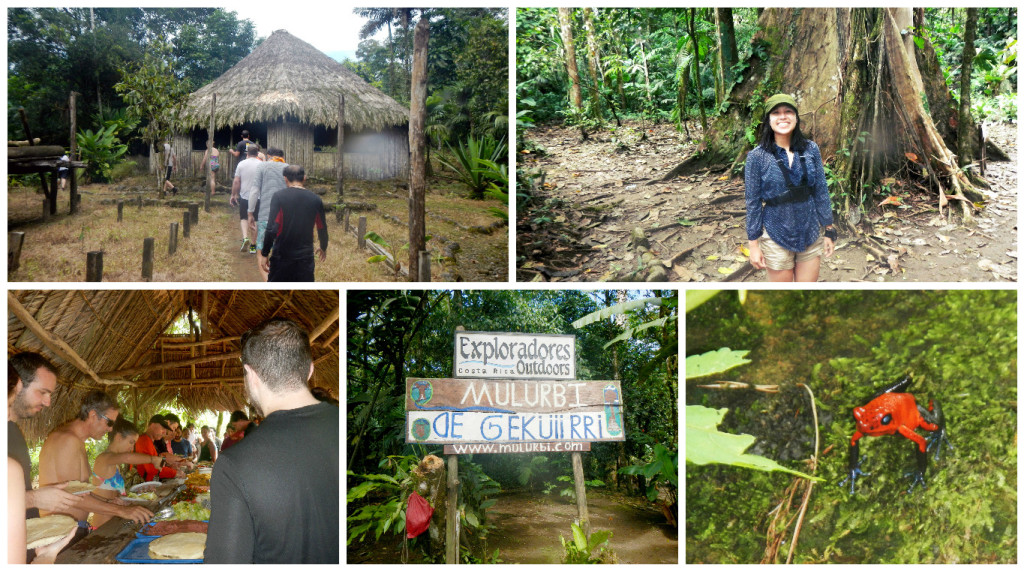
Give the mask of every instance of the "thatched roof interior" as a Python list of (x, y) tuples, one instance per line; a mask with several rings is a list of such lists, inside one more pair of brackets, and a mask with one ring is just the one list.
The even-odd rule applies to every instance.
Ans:
[[(125, 406), (121, 411), (138, 424), (159, 409), (171, 403), (189, 412), (245, 410), (239, 339), (246, 330), (273, 316), (294, 319), (311, 333), (315, 371), (309, 387), (324, 387), (337, 397), (339, 393), (339, 303), (337, 290), (288, 291), (264, 290), (204, 291), (102, 290), (37, 290), (9, 292), (8, 356), (25, 351), (37, 351), (55, 363), (59, 371), (59, 385), (49, 408), (19, 424), (29, 440), (41, 438), (76, 414), (83, 393), (98, 388), (119, 396)], [(203, 331), (197, 336), (165, 334), (172, 323), (191, 308), (203, 324)]]
[(345, 94), (345, 124), (357, 131), (369, 129), (380, 131), (388, 127), (408, 124), (409, 114), (407, 109), (342, 65), (310, 45), (283, 30), (277, 30), (251, 53), (217, 79), (192, 94), (183, 115), (185, 126), (191, 128), (208, 128), (212, 98), (216, 92), (215, 128), (285, 120), (336, 128), (338, 121), (339, 94)]

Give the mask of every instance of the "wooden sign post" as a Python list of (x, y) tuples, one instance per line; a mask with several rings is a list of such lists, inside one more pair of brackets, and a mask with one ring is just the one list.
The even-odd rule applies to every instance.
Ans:
[(575, 381), (575, 337), (570, 335), (541, 335), (506, 333), (474, 333), (458, 331), (455, 335), (454, 378), (408, 378), (406, 382), (406, 443), (443, 444), (448, 463), (448, 510), (446, 563), (456, 563), (458, 558), (457, 454), (549, 452), (571, 452), (580, 528), (589, 535), (589, 523), (581, 452), (589, 451), (592, 442), (625, 441), (622, 411), (622, 393), (619, 381)]

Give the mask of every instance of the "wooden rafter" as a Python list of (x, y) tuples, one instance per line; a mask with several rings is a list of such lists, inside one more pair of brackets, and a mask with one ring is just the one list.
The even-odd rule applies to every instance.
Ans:
[(128, 376), (180, 367), (190, 366), (194, 364), (209, 363), (240, 358), (242, 352), (238, 351), (216, 355), (210, 355), (187, 359), (149, 365), (140, 366), (112, 371), (107, 371), (100, 374), (105, 376), (120, 377)]
[(60, 338), (45, 329), (21, 304), (12, 293), (8, 291), (8, 305), (10, 310), (43, 344), (60, 357), (97, 383), (105, 385), (131, 385), (131, 382), (109, 380), (96, 373), (76, 351)]
[(311, 344), (332, 324), (338, 320), (340, 308), (336, 307), (314, 330), (310, 332), (310, 342)]

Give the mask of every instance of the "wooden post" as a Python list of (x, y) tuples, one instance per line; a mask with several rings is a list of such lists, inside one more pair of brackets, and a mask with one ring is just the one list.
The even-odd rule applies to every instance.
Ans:
[(350, 232), (351, 227), (350, 224), (350, 210), (346, 207), (344, 211), (344, 230), (346, 233)]
[(365, 235), (367, 231), (366, 227), (367, 221), (365, 216), (360, 216), (358, 220), (357, 232), (357, 236), (358, 244), (359, 249), (365, 249), (366, 245)]
[(343, 222), (344, 216), (345, 206), (342, 204), (335, 204), (334, 207), (336, 222), (341, 223)]
[(89, 251), (87, 255), (86, 282), (102, 282), (103, 266), (103, 251)]
[(20, 265), (20, 256), (23, 245), (25, 233), (23, 232), (8, 232), (8, 272), (13, 272), (19, 269)]
[(58, 205), (59, 181), (59, 175), (56, 170), (51, 173), (51, 214), (56, 215), (58, 212), (57, 203)]
[(155, 244), (155, 238), (151, 237), (144, 238), (142, 272), (142, 277), (144, 281), (152, 281), (153, 269), (153, 259)]
[(183, 210), (182, 230), (182, 234), (184, 238), (190, 238), (191, 216), (188, 210), (184, 211)]
[(214, 142), (215, 126), (215, 114), (217, 93), (213, 93), (211, 102), (210, 119), (208, 131), (207, 151), (209, 155), (206, 162), (205, 168), (207, 172), (207, 177), (208, 183), (204, 203), (204, 211), (210, 213), (210, 204), (212, 195), (215, 190), (215, 183), (216, 175), (211, 168), (210, 161), (212, 154)]
[(410, 152), (410, 202), (409, 225), (409, 271), (410, 281), (418, 277), (419, 251), (426, 249), (425, 214), (425, 130), (427, 85), (427, 63), (429, 36), (429, 19), (423, 16), (415, 28), (411, 86), (409, 134)]
[(458, 455), (447, 455), (447, 515), (445, 541), (446, 549), (445, 564), (457, 564), (459, 560), (459, 534), (458, 489), (459, 485), (458, 472)]
[(169, 226), (169, 233), (168, 254), (173, 255), (176, 251), (177, 247), (178, 235), (178, 222), (171, 222)]
[(419, 252), (418, 281), (423, 282), (431, 282), (430, 254), (430, 250), (422, 250)]
[(121, 199), (117, 201), (117, 222), (123, 222), (123, 217), (124, 201), (125, 200)]
[(571, 452), (574, 481), (577, 501), (577, 508), (579, 524), (584, 533), (589, 536), (590, 531), (589, 524), (589, 517), (586, 499), (586, 495), (581, 452)]
[(43, 199), (43, 203), (42, 222), (45, 223), (49, 221), (50, 213), (50, 200), (48, 197)]
[(339, 201), (344, 196), (344, 135), (345, 113), (345, 96), (342, 92), (339, 96), (338, 140), (337, 143), (337, 150), (338, 154), (337, 161), (337, 170), (336, 174), (337, 180), (337, 190)]
[[(69, 105), (70, 121), (70, 150), (69, 157), (71, 161), (76, 161), (78, 149), (77, 147), (76, 130), (77, 119), (76, 112), (76, 99), (77, 93), (72, 91), (70, 95)], [(69, 214), (76, 214), (79, 210), (80, 197), (78, 193), (77, 184), (76, 170), (69, 165), (69, 171), (70, 203)]]
[(189, 204), (188, 207), (189, 213), (190, 211), (191, 223), (194, 225), (198, 225), (199, 219), (199, 204)]
[(138, 210), (141, 211), (143, 207), (143, 198), (141, 194), (141, 192), (138, 196), (137, 207), (138, 205)]

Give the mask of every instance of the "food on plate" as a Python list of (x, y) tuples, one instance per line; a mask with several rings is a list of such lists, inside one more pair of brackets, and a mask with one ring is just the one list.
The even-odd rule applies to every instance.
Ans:
[(150, 501), (154, 501), (157, 499), (156, 492), (151, 491), (139, 493), (133, 492), (127, 493), (127, 498), (130, 499)]
[(186, 483), (193, 486), (210, 486), (210, 479), (211, 475), (203, 473), (194, 473), (189, 475), (186, 479)]
[(26, 537), (27, 549), (33, 549), (49, 545), (65, 537), (78, 527), (76, 520), (66, 515), (56, 514), (38, 518), (31, 518), (26, 521), (27, 532)]
[(210, 510), (203, 507), (201, 504), (188, 502), (180, 502), (173, 505), (174, 515), (168, 519), (177, 520), (209, 520), (210, 514)]
[(154, 559), (203, 560), (206, 540), (206, 533), (186, 532), (167, 535), (153, 540), (148, 547), (149, 555)]
[(90, 483), (74, 480), (68, 482), (64, 490), (69, 493), (74, 494), (89, 492), (95, 489), (97, 487)]
[(204, 521), (192, 520), (170, 520), (157, 522), (143, 527), (142, 532), (144, 535), (157, 536), (161, 536), (179, 533), (191, 532), (200, 533), (207, 533), (208, 523)]

